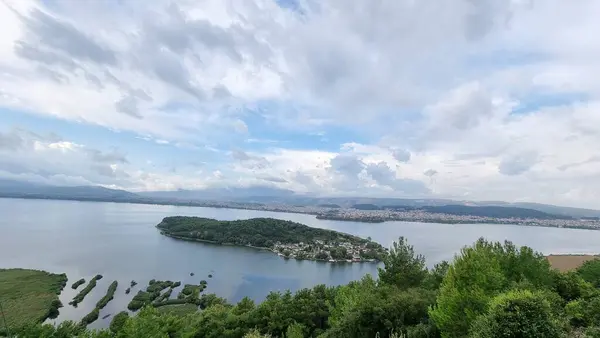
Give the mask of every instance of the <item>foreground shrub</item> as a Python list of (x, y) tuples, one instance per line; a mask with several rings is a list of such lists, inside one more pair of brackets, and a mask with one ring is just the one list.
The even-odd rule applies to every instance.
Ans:
[(596, 259), (587, 261), (581, 266), (576, 270), (576, 273), (588, 282), (589, 282), (597, 288), (600, 288), (600, 259)]
[(125, 322), (129, 319), (129, 315), (127, 311), (124, 311), (120, 312), (116, 315), (112, 319), (109, 327), (111, 332), (116, 333), (118, 333), (122, 328), (125, 324)]
[(584, 299), (584, 298), (571, 301), (565, 307), (565, 311), (570, 324), (576, 327), (583, 327), (600, 325), (600, 296), (589, 299)]
[(541, 293), (536, 293), (526, 290), (514, 290), (500, 295), (496, 297), (491, 301), (487, 312), (476, 319), (471, 328), (469, 336), (475, 338), (517, 337), (526, 338), (556, 338), (561, 337), (561, 331), (557, 321), (552, 314), (551, 307), (549, 303)]
[(326, 332), (326, 337), (374, 337), (378, 334), (382, 337), (387, 337), (393, 333), (405, 333), (409, 330), (417, 334), (416, 326), (427, 326), (428, 322), (427, 317), (428, 309), (435, 301), (435, 291), (420, 289), (414, 289), (402, 290), (394, 286), (376, 286), (373, 280), (367, 277), (360, 282), (340, 288), (336, 294), (334, 302), (336, 307), (332, 312), (330, 318), (331, 329)]
[(464, 337), (475, 319), (486, 312), (490, 301), (499, 294), (515, 287), (525, 287), (531, 289), (551, 289), (554, 284), (553, 272), (544, 256), (527, 247), (518, 248), (508, 241), (503, 244), (497, 243), (490, 243), (480, 238), (472, 247), (463, 248), (449, 268), (442, 282), (435, 306), (428, 312), (441, 333), (442, 337)]

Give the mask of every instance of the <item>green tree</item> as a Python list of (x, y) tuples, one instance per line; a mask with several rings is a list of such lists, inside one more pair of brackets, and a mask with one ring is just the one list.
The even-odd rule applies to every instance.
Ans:
[(561, 336), (560, 326), (552, 314), (551, 308), (549, 303), (541, 293), (536, 293), (526, 290), (513, 290), (495, 297), (490, 303), (488, 311), (476, 319), (471, 328), (469, 336), (475, 338), (517, 337), (524, 338), (557, 338)]
[(243, 336), (243, 338), (271, 338), (271, 336), (269, 335), (263, 335), (257, 330), (252, 330)]
[(332, 326), (338, 325), (352, 310), (358, 306), (366, 295), (374, 292), (377, 288), (377, 282), (371, 275), (367, 274), (359, 281), (353, 281), (346, 285), (342, 286), (336, 291), (333, 303), (330, 310), (329, 323)]
[(439, 329), (443, 337), (464, 337), (467, 333), (472, 322), (480, 315), (486, 312), (490, 301), (497, 295), (514, 287), (525, 287), (535, 289), (551, 288), (554, 283), (553, 273), (545, 257), (526, 247), (518, 248), (509, 242), (502, 243), (493, 243), (480, 239), (471, 247), (465, 247), (450, 266), (442, 282), (435, 307), (430, 309), (429, 314)]
[(161, 314), (154, 308), (146, 306), (133, 318), (126, 320), (123, 326), (116, 336), (120, 338), (168, 338), (178, 332), (183, 332), (186, 325), (185, 321), (186, 317), (179, 317), (168, 314)]
[(584, 299), (584, 298), (571, 301), (565, 306), (565, 310), (568, 319), (573, 326), (580, 327), (596, 326), (600, 324), (600, 295), (589, 299)]
[(321, 251), (319, 252), (315, 255), (316, 260), (317, 259), (324, 260), (328, 259), (329, 255), (324, 251)]
[(561, 296), (561, 297), (566, 303), (581, 297), (589, 297), (597, 292), (592, 285), (592, 284), (586, 281), (577, 273), (572, 271), (563, 273), (558, 271), (554, 271), (554, 291)]
[(416, 326), (428, 323), (427, 316), (428, 307), (435, 302), (435, 292), (430, 290), (418, 289), (399, 290), (395, 285), (383, 285), (370, 292), (366, 291), (362, 294), (359, 301), (345, 311), (344, 315), (326, 332), (325, 337), (340, 337), (351, 338), (374, 337), (378, 334), (382, 337), (386, 337), (395, 332), (406, 332)]
[(433, 290), (438, 290), (447, 272), (449, 267), (449, 263), (447, 261), (443, 261), (434, 265), (433, 269), (429, 270), (423, 282), (423, 287)]
[(600, 289), (600, 259), (596, 259), (587, 261), (581, 266), (576, 270), (577, 274), (582, 277), (582, 278), (596, 287)]
[(415, 254), (413, 246), (408, 244), (404, 237), (399, 237), (398, 242), (394, 242), (388, 254), (383, 258), (384, 268), (379, 268), (379, 280), (383, 283), (397, 286), (401, 288), (419, 287), (428, 273), (425, 267), (425, 260), (424, 256)]
[(129, 318), (129, 314), (125, 311), (121, 311), (116, 315), (112, 319), (109, 327), (111, 332), (116, 333), (118, 333), (122, 328), (124, 326), (126, 322)]
[(304, 338), (305, 336), (303, 330), (303, 326), (297, 323), (294, 323), (288, 327), (286, 331), (285, 338)]
[(254, 301), (248, 297), (245, 297), (240, 300), (232, 310), (232, 312), (238, 315), (249, 312), (255, 309), (256, 306)]

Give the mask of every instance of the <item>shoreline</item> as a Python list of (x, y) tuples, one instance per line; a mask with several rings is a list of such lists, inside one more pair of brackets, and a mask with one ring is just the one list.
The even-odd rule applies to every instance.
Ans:
[(222, 246), (226, 246), (248, 248), (264, 251), (270, 252), (284, 259), (285, 260), (289, 260), (293, 259), (299, 261), (311, 261), (329, 263), (378, 263), (381, 261), (375, 260), (368, 260), (354, 261), (348, 262), (348, 260), (338, 260), (330, 261), (332, 260), (312, 259), (301, 259), (293, 258), (289, 257), (287, 258), (274, 251), (270, 248), (250, 246), (251, 245), (239, 245), (231, 243), (219, 243), (214, 241), (199, 239), (177, 236), (167, 233), (159, 229), (161, 235), (171, 238), (184, 241), (194, 242), (205, 243)]
[(600, 227), (582, 226), (559, 226), (551, 225), (531, 224), (531, 222), (540, 221), (540, 219), (531, 218), (531, 219), (516, 220), (511, 222), (500, 219), (496, 221), (492, 220), (445, 220), (441, 218), (430, 219), (416, 218), (379, 218), (375, 221), (369, 220), (369, 218), (362, 219), (358, 218), (336, 217), (329, 217), (317, 212), (280, 209), (275, 208), (271, 209), (266, 209), (247, 207), (239, 205), (230, 205), (226, 206), (215, 204), (208, 202), (191, 201), (187, 202), (167, 201), (163, 202), (159, 201), (137, 200), (118, 200), (98, 198), (81, 198), (59, 197), (45, 198), (42, 196), (13, 196), (0, 194), (0, 198), (7, 199), (40, 200), (70, 201), (83, 202), (92, 202), (147, 205), (171, 206), (205, 208), (227, 209), (240, 210), (247, 210), (268, 212), (312, 215), (319, 220), (330, 220), (344, 222), (349, 222), (370, 223), (374, 224), (388, 222), (428, 223), (439, 224), (488, 224), (509, 225), (550, 228), (560, 228), (599, 231)]

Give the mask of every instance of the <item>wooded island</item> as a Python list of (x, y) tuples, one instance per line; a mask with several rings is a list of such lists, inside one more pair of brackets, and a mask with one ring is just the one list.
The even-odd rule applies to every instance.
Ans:
[(386, 254), (386, 249), (379, 244), (370, 240), (335, 231), (310, 227), (299, 223), (271, 218), (255, 218), (246, 220), (222, 221), (207, 218), (175, 216), (164, 218), (162, 222), (157, 225), (163, 235), (185, 240), (210, 242), (216, 244), (246, 246), (269, 250), (285, 258), (292, 258), (302, 260), (320, 260), (334, 262), (351, 262), (378, 261)]

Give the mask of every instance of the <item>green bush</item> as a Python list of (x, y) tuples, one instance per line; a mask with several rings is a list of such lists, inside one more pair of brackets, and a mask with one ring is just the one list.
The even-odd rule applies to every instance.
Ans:
[(72, 284), (72, 289), (76, 289), (81, 285), (85, 283), (85, 279), (83, 278), (80, 279)]
[(556, 271), (554, 275), (555, 282), (554, 290), (567, 302), (581, 297), (587, 287), (585, 284), (587, 283), (580, 275), (574, 272), (569, 272), (563, 273)]
[(559, 324), (552, 314), (551, 306), (542, 293), (536, 293), (526, 290), (513, 290), (495, 297), (490, 303), (488, 311), (484, 314), (478, 317), (472, 324), (469, 336), (475, 338), (517, 337), (526, 338), (557, 338), (562, 336)]
[(168, 290), (163, 293), (157, 298), (156, 298), (154, 302), (157, 303), (159, 303), (168, 300), (172, 293), (173, 289), (171, 288), (168, 289)]
[(122, 328), (125, 324), (125, 322), (129, 319), (129, 315), (127, 311), (124, 311), (120, 312), (116, 315), (112, 319), (109, 327), (111, 332), (116, 333), (118, 333)]
[(565, 307), (565, 311), (570, 324), (576, 327), (583, 327), (600, 325), (600, 295), (589, 299), (584, 299), (584, 298), (571, 301)]
[(100, 309), (104, 308), (114, 297), (118, 284), (118, 282), (117, 281), (113, 281), (109, 287), (107, 291), (106, 295), (97, 302), (96, 307)]
[[(395, 332), (405, 332), (415, 326), (426, 323), (428, 309), (435, 301), (435, 292), (430, 290), (416, 289), (401, 290), (394, 286), (385, 286), (366, 291), (356, 290), (361, 294), (358, 301), (345, 310), (343, 316), (333, 323), (326, 337), (345, 337), (350, 338), (375, 337), (378, 333), (381, 337), (386, 337)], [(340, 303), (336, 296), (336, 305)]]
[(156, 292), (160, 292), (165, 289), (173, 286), (175, 283), (171, 281), (159, 281), (151, 280), (148, 287), (147, 286), (146, 291), (152, 293)]
[(288, 326), (285, 337), (288, 338), (303, 338), (305, 337), (304, 330), (303, 326), (297, 323), (293, 323), (292, 325)]
[(596, 259), (587, 261), (581, 266), (575, 272), (582, 277), (586, 281), (590, 283), (595, 287), (600, 289), (600, 259)]
[(98, 319), (99, 315), (99, 310), (98, 308), (94, 308), (93, 310), (81, 319), (81, 324), (82, 326), (86, 326), (91, 323)]
[(429, 310), (429, 314), (441, 332), (442, 337), (463, 337), (467, 334), (472, 323), (477, 317), (485, 313), (491, 300), (496, 296), (515, 287), (534, 289), (551, 289), (554, 285), (554, 275), (546, 258), (527, 247), (518, 248), (509, 242), (502, 243), (491, 243), (480, 238), (472, 247), (463, 248), (460, 255), (456, 256), (442, 282), (435, 306)]
[(143, 291), (140, 290), (133, 298), (128, 305), (127, 308), (132, 311), (136, 311), (142, 308), (143, 306), (148, 305), (154, 301), (154, 300), (160, 296), (160, 292), (155, 292), (151, 293)]
[(225, 306), (229, 305), (226, 299), (223, 298), (211, 293), (212, 294), (204, 294), (202, 295), (197, 303), (197, 305), (199, 305), (201, 309), (203, 309), (216, 305), (221, 305)]
[(48, 314), (48, 318), (53, 319), (57, 318), (59, 314), (59, 308), (63, 307), (63, 306), (62, 302), (58, 299), (53, 299), (55, 300), (52, 300)]
[(600, 327), (595, 326), (593, 327), (587, 328), (584, 332), (585, 337), (588, 338), (600, 338)]
[(93, 278), (92, 278), (86, 287), (79, 292), (73, 299), (69, 304), (74, 305), (72, 306), (77, 306), (78, 303), (82, 302), (87, 294), (92, 291), (92, 290), (96, 285), (98, 280), (102, 278), (102, 275), (97, 275)]

